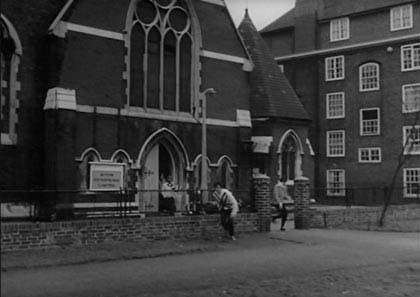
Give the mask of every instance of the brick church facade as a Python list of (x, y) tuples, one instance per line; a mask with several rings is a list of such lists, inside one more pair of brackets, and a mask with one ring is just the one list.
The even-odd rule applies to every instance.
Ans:
[[(139, 0), (99, 1), (95, 0), (25, 1), (4, 0), (1, 9), (1, 75), (1, 115), (0, 176), (2, 217), (28, 216), (33, 211), (44, 217), (72, 218), (78, 215), (116, 213), (124, 191), (124, 209), (134, 215), (160, 212), (159, 193), (163, 179), (171, 177), (179, 192), (176, 201), (176, 210), (182, 213), (204, 184), (211, 190), (214, 181), (221, 181), (246, 205), (252, 205), (251, 184), (253, 166), (264, 168), (252, 152), (253, 145), (261, 145), (261, 137), (269, 136), (278, 146), (281, 138), (289, 139), (292, 147), (299, 146), (294, 158), (283, 168), (299, 175), (311, 175), (311, 169), (300, 156), (305, 154), (310, 159), (305, 142), (305, 131), (309, 118), (287, 82), (277, 92), (285, 88), (298, 111), (296, 123), (289, 127), (287, 120), (272, 110), (264, 111), (268, 106), (257, 103), (251, 79), (255, 64), (232, 20), (223, 0)], [(205, 107), (207, 120), (206, 181), (201, 183), (202, 145), (202, 120)], [(271, 163), (264, 151), (267, 169), (261, 169), (276, 181), (279, 173), (279, 151), (273, 150), (268, 153), (277, 158)], [(278, 132), (267, 135), (258, 121), (266, 116), (277, 123)], [(259, 105), (258, 113), (252, 111)]]
[[(41, 208), (48, 208), (52, 203), (59, 215), (70, 216), (79, 210), (98, 210), (112, 206), (116, 198), (104, 191), (108, 187), (130, 188), (151, 193), (142, 195), (138, 191), (126, 206), (144, 212), (158, 211), (157, 192), (163, 177), (172, 176), (174, 182), (182, 191), (177, 208), (184, 210), (187, 203), (187, 190), (196, 190), (200, 188), (201, 148), (201, 103), (207, 98), (207, 142), (208, 188), (215, 180), (220, 180), (233, 190), (248, 187), (251, 171), (247, 152), (251, 135), (248, 76), (252, 65), (225, 6), (213, 1), (167, 1), (163, 0), (121, 1), (82, 0), (78, 1), (18, 1), (2, 1), (2, 62), (6, 61), (2, 77), (2, 140), (0, 157), (3, 169), (0, 178), (3, 190), (26, 189), (41, 189), (55, 194), (39, 194)], [(5, 191), (3, 197), (13, 202), (23, 196)], [(214, 89), (217, 94), (205, 93), (206, 89)], [(10, 47), (3, 50), (4, 39)], [(245, 193), (243, 200), (249, 199), (249, 193)]]

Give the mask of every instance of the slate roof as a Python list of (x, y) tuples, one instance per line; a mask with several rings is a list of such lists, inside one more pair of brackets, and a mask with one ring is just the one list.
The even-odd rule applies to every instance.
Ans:
[(251, 117), (271, 117), (306, 120), (310, 120), (308, 115), (302, 104), (285, 76), (280, 70), (272, 54), (255, 27), (246, 10), (246, 14), (239, 27), (239, 31), (244, 41), (246, 47), (254, 64), (254, 69), (251, 73)]
[[(400, 5), (412, 2), (419, 2), (419, 0), (348, 0), (317, 0), (319, 1), (317, 10), (318, 20), (329, 19), (349, 15), (371, 10), (373, 10), (396, 5)], [(296, 7), (290, 10), (268, 25), (259, 31), (265, 33), (291, 27), (295, 25), (295, 19)], [(318, 1), (316, 0), (304, 0), (307, 1)]]
[(273, 31), (296, 25), (295, 24), (295, 19), (294, 8), (293, 8), (287, 12), (277, 19), (259, 31), (262, 33)]

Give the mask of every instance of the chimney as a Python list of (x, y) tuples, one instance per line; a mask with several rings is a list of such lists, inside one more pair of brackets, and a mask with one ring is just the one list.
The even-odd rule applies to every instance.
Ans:
[(295, 9), (294, 8), (295, 16), (295, 47), (294, 52), (301, 52), (315, 50), (317, 47), (317, 36), (318, 38), (317, 30), (317, 12), (318, 8), (322, 6), (322, 0), (296, 0)]

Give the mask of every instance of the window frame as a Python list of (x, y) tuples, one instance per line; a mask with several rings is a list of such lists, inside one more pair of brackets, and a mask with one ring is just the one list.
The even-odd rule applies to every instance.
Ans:
[[(8, 116), (8, 129), (0, 132), (0, 146), (5, 145), (18, 145), (18, 131), (19, 115), (21, 83), (19, 75), (20, 75), (21, 67), (20, 65), (23, 54), (22, 49), (22, 45), (18, 34), (12, 23), (2, 14), (0, 16), (1, 25), (9, 37), (13, 41), (14, 47), (14, 51), (9, 54), (11, 54), (7, 61), (9, 62), (8, 73), (6, 73), (6, 80), (0, 82), (2, 88), (8, 88), (8, 92), (7, 96), (0, 94), (1, 96), (2, 105), (7, 101), (9, 104), (7, 112)], [(2, 62), (6, 63), (6, 59)]]
[[(414, 66), (414, 47), (419, 46), (419, 57), (420, 55), (420, 43), (414, 43), (412, 44), (402, 45), (401, 48), (400, 52), (401, 56), (401, 70), (402, 72), (411, 71), (420, 70), (420, 62), (418, 66)], [(406, 50), (409, 50), (411, 55), (410, 63), (412, 65), (408, 68), (405, 67), (404, 58), (404, 54)], [(420, 56), (419, 59), (420, 61)]]
[[(408, 190), (409, 189), (408, 184), (407, 178), (408, 176), (408, 171), (417, 171), (417, 178), (420, 181), (420, 168), (404, 168), (403, 171), (403, 196), (406, 198), (416, 198), (420, 197), (420, 193), (418, 194), (409, 193)], [(420, 182), (418, 183), (420, 184)]]
[[(345, 157), (345, 130), (329, 130), (331, 131), (326, 131), (326, 145), (327, 157)], [(337, 154), (333, 154), (329, 151), (331, 151), (330, 144), (330, 135), (334, 133), (342, 133), (342, 153)]]
[[(380, 108), (376, 107), (372, 108), (364, 108), (360, 109), (359, 114), (359, 116), (360, 136), (375, 136), (380, 135), (381, 131), (380, 112)], [(364, 122), (369, 120), (363, 120), (363, 111), (367, 111), (368, 110), (376, 110), (377, 112), (377, 123), (378, 121), (377, 127), (378, 125), (377, 133), (369, 133), (367, 134), (363, 132)]]
[[(380, 67), (378, 63), (374, 62), (368, 62), (359, 66), (359, 91), (362, 92), (366, 92), (380, 90)], [(375, 66), (376, 74), (376, 76), (368, 77), (363, 77), (363, 72), (366, 68), (371, 66)], [(376, 87), (364, 88), (364, 84), (363, 80), (365, 79), (369, 79), (371, 78), (376, 78)]]
[[(345, 118), (345, 93), (343, 92), (335, 92), (333, 93), (327, 93), (326, 96), (326, 118), (329, 119), (334, 119)], [(330, 109), (331, 105), (330, 104), (330, 100), (332, 96), (338, 96), (336, 95), (341, 95), (342, 105), (342, 115), (336, 116), (331, 116), (330, 113)]]
[[(380, 147), (365, 147), (363, 148), (359, 148), (358, 151), (358, 162), (361, 163), (381, 163), (382, 161), (382, 151)], [(378, 150), (379, 154), (379, 160), (372, 160), (372, 151), (375, 151), (373, 150)], [(369, 160), (362, 160), (362, 150), (367, 150), (368, 152), (368, 156)]]
[(406, 98), (406, 94), (405, 89), (409, 87), (418, 86), (420, 89), (420, 83), (416, 83), (414, 84), (408, 84), (402, 85), (402, 112), (405, 113), (411, 113), (420, 111), (420, 97), (419, 99), (419, 103), (417, 109), (407, 109)]
[[(345, 57), (344, 55), (340, 55), (338, 56), (326, 57), (324, 61), (325, 65), (325, 81), (331, 81), (344, 80), (345, 78)], [(334, 65), (338, 63), (337, 62), (338, 59), (342, 59), (342, 76), (337, 76), (337, 67), (334, 67), (334, 77), (331, 78), (327, 75), (329, 74), (328, 69), (329, 71), (328, 65), (328, 61), (333, 60), (334, 60)]]
[[(409, 29), (412, 28), (413, 28), (413, 8), (412, 4), (404, 4), (406, 5), (395, 6), (397, 7), (392, 7), (390, 10), (390, 30), (391, 32)], [(402, 26), (397, 28), (395, 26), (395, 21), (393, 17), (394, 16), (393, 12), (396, 10), (399, 10), (401, 19), (403, 19), (403, 10), (405, 7), (409, 7), (410, 24), (404, 27), (402, 23)]]
[[(349, 17), (344, 17), (340, 18), (334, 19), (330, 21), (330, 42), (336, 42), (350, 39), (350, 21)], [(338, 37), (337, 37), (333, 34), (334, 30), (334, 25), (339, 27), (338, 28)]]
[[(327, 192), (327, 196), (338, 196), (340, 197), (345, 196), (346, 192), (345, 171), (344, 169), (328, 169), (326, 172), (326, 180)], [(338, 180), (339, 187), (337, 188), (331, 188), (330, 186), (333, 182), (330, 178), (330, 173), (334, 173), (332, 172), (337, 172), (340, 174), (338, 175), (339, 181)], [(331, 189), (338, 190), (338, 192), (331, 192)]]
[[(407, 130), (410, 129), (416, 129), (420, 130), (420, 125), (412, 125), (408, 126), (403, 126), (403, 143), (402, 143), (404, 151), (404, 155), (420, 155), (420, 136), (418, 140), (419, 145), (419, 149), (415, 151), (409, 150), (407, 145), (408, 145), (410, 141), (407, 141)], [(414, 142), (416, 141), (414, 138)]]
[[(191, 119), (199, 114), (200, 91), (196, 82), (201, 78), (200, 69), (200, 53), (202, 46), (201, 30), (197, 15), (193, 5), (190, 1), (185, 1), (186, 7), (181, 7), (174, 1), (166, 6), (153, 0), (149, 1), (157, 8), (157, 13), (159, 16), (149, 23), (139, 18), (136, 12), (137, 6), (140, 2), (137, 0), (131, 0), (129, 6), (125, 26), (125, 31), (127, 32), (126, 45), (127, 51), (125, 55), (125, 66), (124, 78), (126, 82), (126, 93), (125, 108), (130, 111), (141, 114), (146, 114), (146, 117), (157, 118), (161, 116), (175, 117), (179, 119)], [(141, 90), (143, 103), (139, 105), (132, 104), (133, 100), (131, 87), (133, 83), (133, 78), (131, 73), (132, 49), (132, 42), (131, 40), (132, 32), (135, 26), (140, 26), (144, 32), (150, 32), (144, 35), (144, 44), (150, 43), (149, 37), (152, 30), (157, 30), (160, 35), (158, 60), (160, 61), (158, 79), (156, 80), (159, 86), (158, 102), (158, 106), (150, 106), (150, 94), (148, 92), (150, 85), (148, 81), (150, 74), (147, 70), (149, 66), (150, 51), (145, 51), (142, 55), (141, 59), (143, 64), (141, 72), (143, 76), (143, 85)], [(176, 80), (175, 87), (175, 108), (166, 108), (165, 105), (165, 71), (164, 65), (166, 61), (165, 53), (166, 43), (168, 34), (174, 34), (176, 40), (175, 45), (175, 60), (176, 73), (173, 74)], [(170, 23), (169, 16), (170, 12), (175, 9), (179, 9), (184, 11), (187, 17), (186, 26), (183, 30), (178, 30)], [(188, 45), (187, 38), (191, 48), (189, 60), (189, 64), (182, 68), (182, 46), (184, 39)], [(189, 72), (189, 86), (182, 89), (181, 85), (182, 81), (181, 76), (182, 69), (187, 69)], [(182, 90), (187, 90), (189, 97), (189, 106), (188, 110), (183, 105), (182, 100)], [(162, 11), (158, 8), (164, 8), (165, 12)], [(145, 45), (146, 48), (150, 47)]]

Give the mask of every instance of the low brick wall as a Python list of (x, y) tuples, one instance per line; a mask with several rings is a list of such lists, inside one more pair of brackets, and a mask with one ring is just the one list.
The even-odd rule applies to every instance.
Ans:
[[(8, 251), (30, 249), (38, 249), (74, 245), (84, 245), (108, 242), (159, 240), (172, 238), (183, 239), (196, 239), (225, 234), (220, 225), (220, 215), (204, 215), (202, 216), (164, 217), (130, 218), (114, 218), (77, 221), (45, 222), (35, 223), (31, 222), (7, 223), (1, 222), (1, 251)], [(257, 213), (242, 213), (237, 215), (235, 227), (237, 233), (257, 232), (259, 228), (259, 221)]]
[[(337, 208), (325, 209), (312, 209), (311, 220), (311, 228), (344, 228), (348, 229), (355, 228), (359, 228), (363, 226), (367, 227), (376, 225), (381, 214), (382, 207), (351, 207), (353, 208), (335, 209)], [(420, 204), (410, 204), (408, 205), (390, 206), (386, 214), (385, 222), (420, 219)]]

